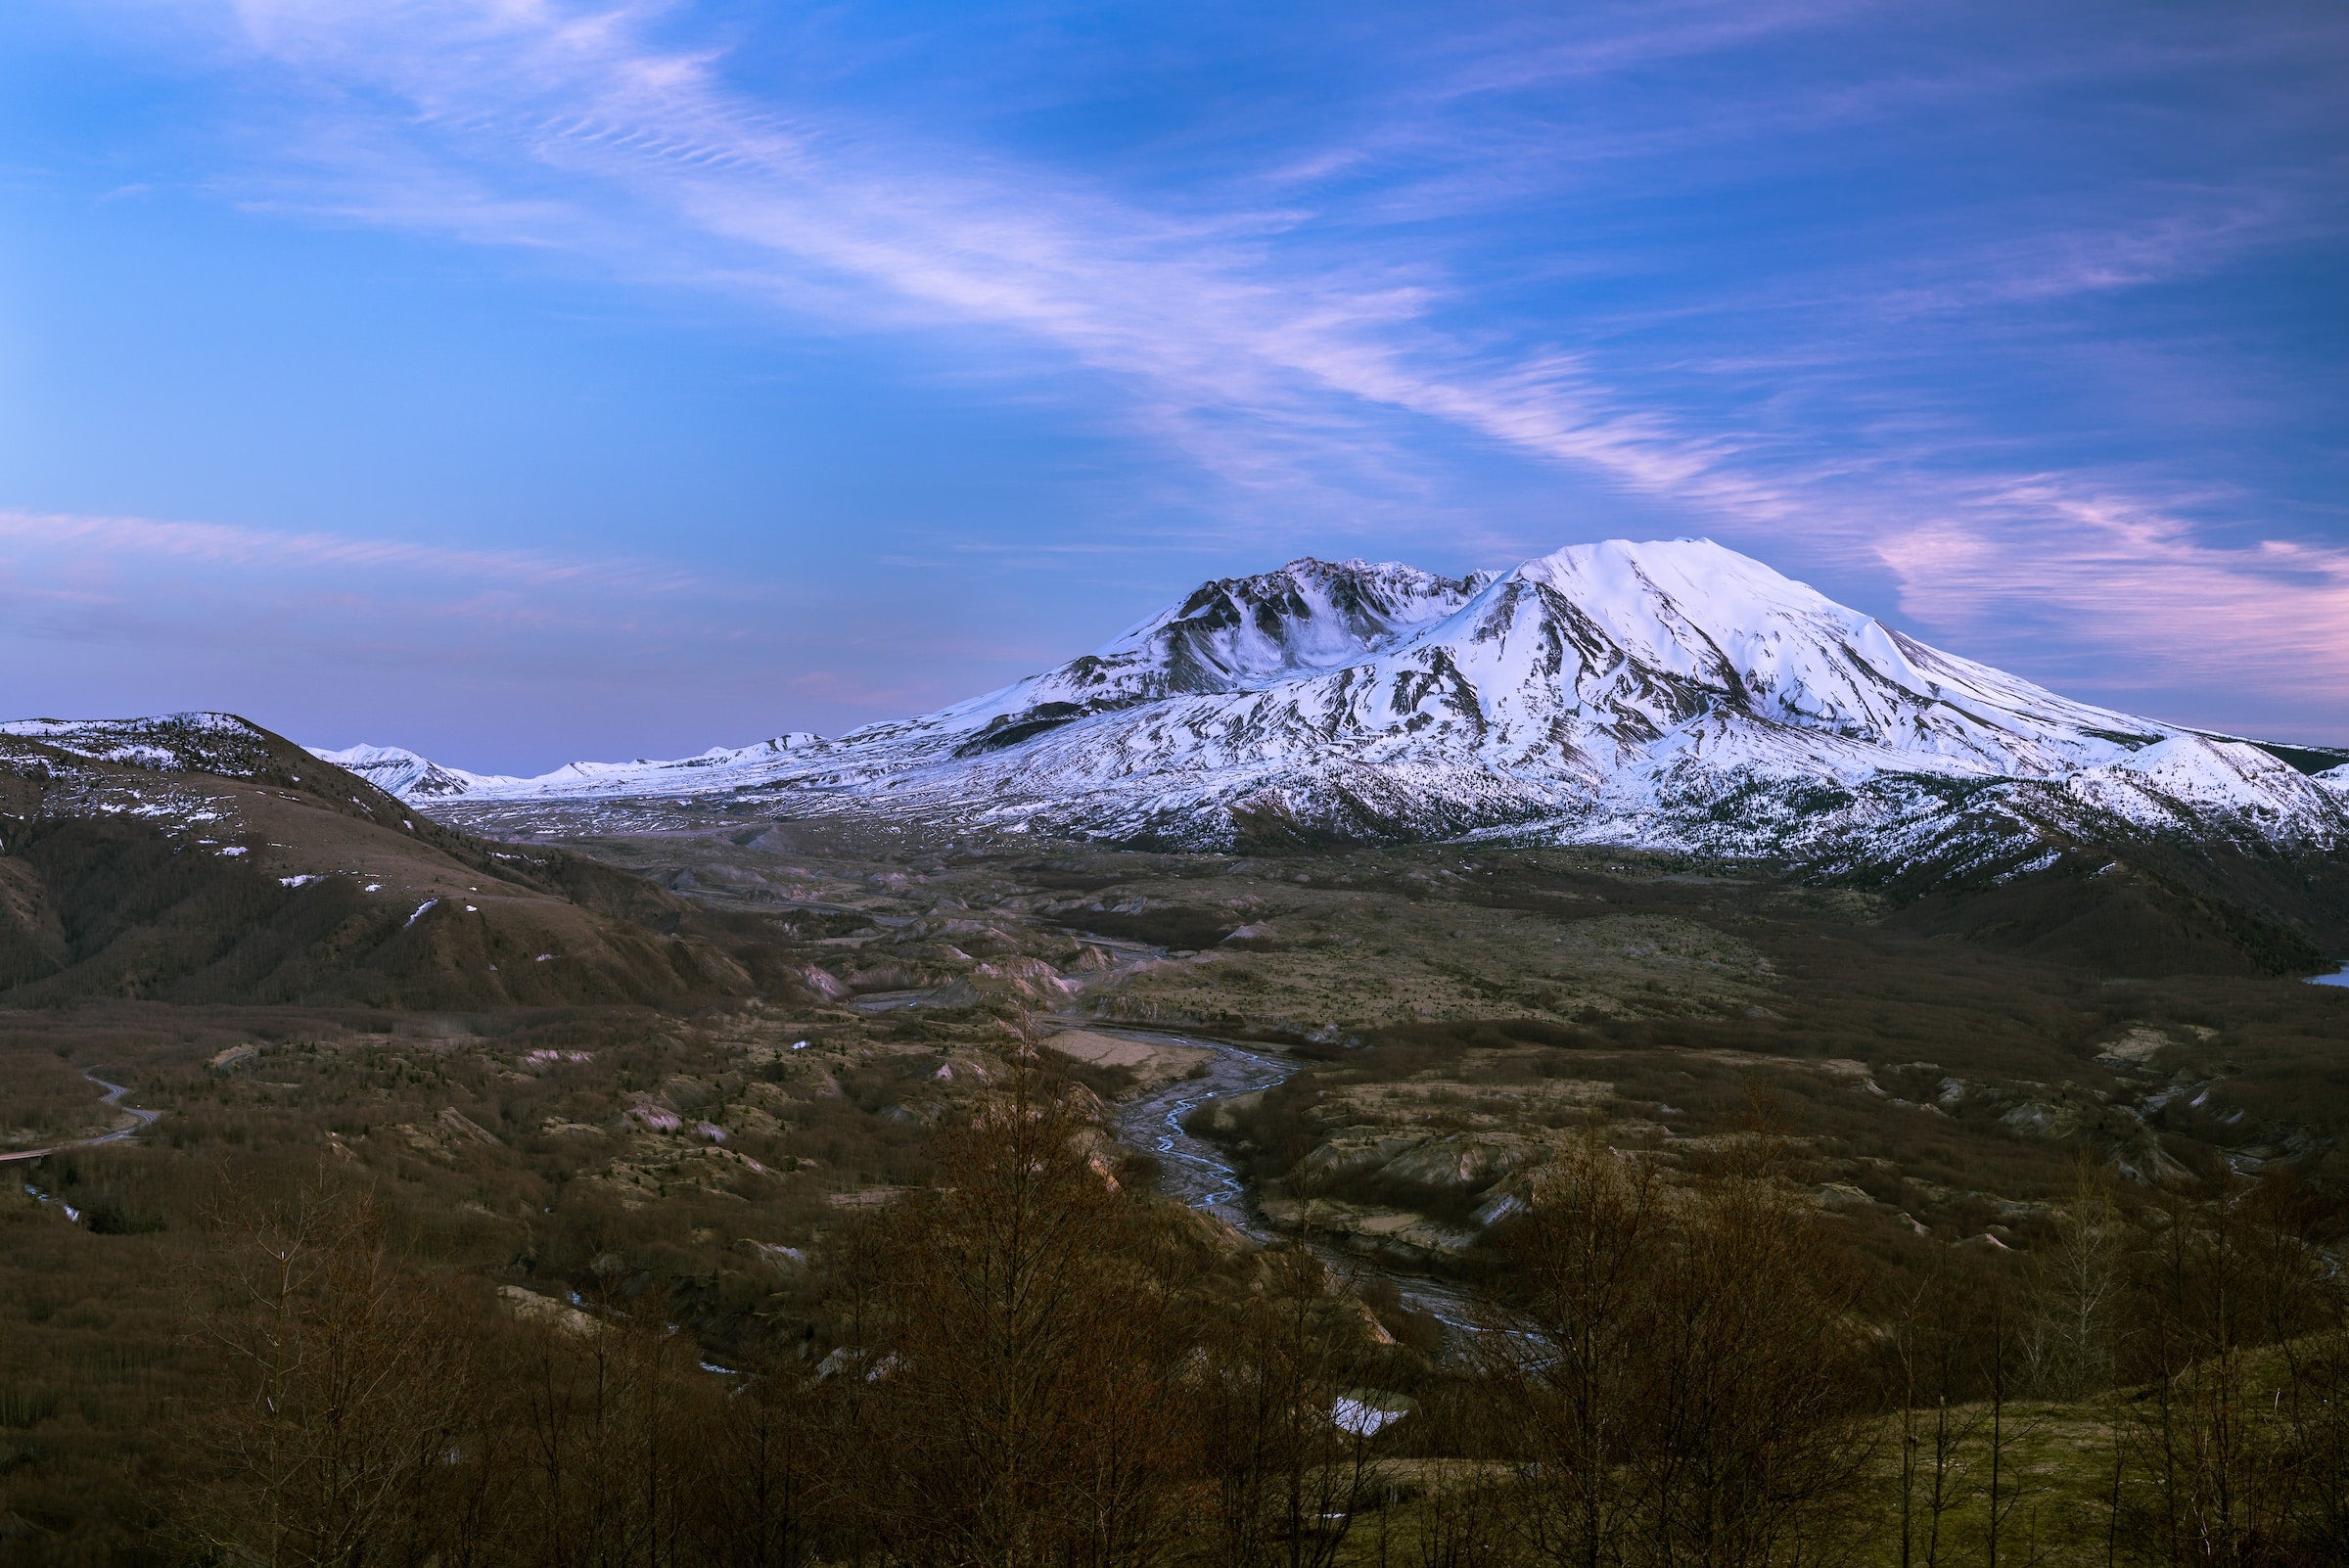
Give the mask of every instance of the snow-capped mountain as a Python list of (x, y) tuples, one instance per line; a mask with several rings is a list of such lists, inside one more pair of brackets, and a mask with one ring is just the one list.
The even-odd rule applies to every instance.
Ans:
[(340, 750), (308, 748), (312, 755), (363, 778), (397, 798), (426, 802), (525, 782), (504, 775), (485, 775), (443, 766), (403, 748), (362, 745)]
[(819, 736), (794, 734), (741, 748), (716, 748), (694, 758), (666, 761), (642, 760), (626, 762), (574, 762), (546, 775), (530, 778), (478, 773), (441, 765), (404, 748), (361, 745), (340, 750), (308, 748), (311, 754), (362, 777), (396, 797), (426, 802), (468, 796), (486, 800), (567, 793), (612, 793), (615, 784), (625, 784), (624, 793), (690, 794), (707, 787), (707, 770), (748, 765), (784, 757), (798, 749), (824, 744)]
[(1269, 833), (1308, 837), (1495, 835), (1793, 856), (1818, 863), (2021, 863), (2038, 845), (2088, 832), (2176, 833), (2327, 846), (2349, 840), (2349, 768), (2313, 778), (2256, 746), (2074, 702), (2007, 673), (1930, 648), (1715, 542), (1681, 541), (1576, 545), (1500, 574), (1450, 579), (1402, 566), (1304, 560), (1257, 576), (1213, 582), (1093, 653), (997, 691), (919, 717), (869, 726), (831, 741), (802, 734), (670, 762), (578, 763), (531, 780), (467, 774), (390, 748), (320, 754), (412, 799), (454, 806), (712, 797), (789, 809), (853, 808), (1004, 828), (1208, 848)]

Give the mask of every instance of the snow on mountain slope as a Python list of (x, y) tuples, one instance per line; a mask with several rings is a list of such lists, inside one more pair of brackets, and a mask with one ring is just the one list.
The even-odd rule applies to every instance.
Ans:
[(403, 748), (361, 745), (340, 750), (307, 748), (313, 756), (350, 772), (402, 799), (426, 801), (516, 784), (523, 781), (502, 775), (484, 775), (442, 766)]
[(219, 713), (188, 712), (124, 719), (73, 720), (39, 718), (0, 722), (0, 734), (28, 739), (91, 761), (167, 771), (195, 770), (229, 777), (247, 777), (273, 764), (272, 736), (237, 715)]
[(1261, 689), (1315, 671), (1344, 668), (1372, 650), (1453, 614), (1491, 577), (1448, 579), (1402, 565), (1300, 559), (1273, 573), (1205, 584), (1180, 605), (1147, 620), (1095, 652), (1061, 668), (898, 726), (871, 726), (857, 734), (871, 740), (926, 730), (975, 730), (979, 750), (1001, 749), (1080, 717), (1129, 709), (1161, 699)]
[(197, 713), (110, 720), (0, 722), (0, 986), (14, 1005), (97, 997), (266, 1003), (331, 998), (373, 1006), (464, 1006), (661, 1000), (695, 993), (738, 993), (749, 978), (729, 956), (651, 923), (683, 910), (667, 893), (559, 850), (491, 846), (458, 833), (278, 735), (231, 715)]
[(312, 755), (361, 776), (398, 798), (431, 801), (467, 796), (484, 798), (592, 791), (619, 783), (631, 792), (682, 794), (706, 789), (713, 771), (755, 767), (822, 742), (804, 732), (735, 749), (716, 748), (693, 758), (663, 761), (644, 760), (614, 763), (576, 762), (534, 779), (476, 773), (439, 764), (404, 748), (361, 745), (340, 750), (309, 748)]
[(2198, 736), (2183, 736), (2160, 742), (2107, 766), (2084, 770), (2066, 779), (2065, 788), (2074, 796), (2097, 807), (2140, 822), (2191, 829), (2198, 821), (2224, 815), (2247, 817), (2272, 837), (2316, 834), (2340, 807), (2326, 787), (2252, 745)]
[(1501, 574), (1451, 580), (1400, 566), (1302, 561), (1258, 576), (1214, 582), (1084, 658), (951, 708), (826, 740), (801, 735), (673, 762), (578, 764), (528, 781), (436, 771), (466, 786), (435, 797), (451, 805), (718, 796), (797, 809), (857, 808), (995, 826), (1204, 847), (1267, 832), (1312, 836), (1503, 834), (1847, 861), (2016, 855), (2048, 835), (2101, 826), (2317, 842), (2349, 842), (2349, 792), (2318, 784), (2256, 748), (2077, 703), (2006, 673), (1931, 648), (1710, 540), (1577, 545)]

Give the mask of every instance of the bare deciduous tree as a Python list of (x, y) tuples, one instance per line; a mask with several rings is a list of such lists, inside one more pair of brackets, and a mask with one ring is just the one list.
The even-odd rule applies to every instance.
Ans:
[(198, 1284), (212, 1297), (200, 1322), (220, 1357), (232, 1395), (205, 1415), (198, 1436), (210, 1471), (187, 1513), (192, 1532), (210, 1552), (227, 1561), (284, 1567), (421, 1559), (442, 1550), (452, 1509), (463, 1509), (468, 1458), (478, 1452), (476, 1324), (437, 1280), (406, 1264), (366, 1195), (319, 1181), (271, 1206), (242, 1196), (220, 1208), (214, 1222), (224, 1240)]
[(518, 1420), (521, 1456), (535, 1526), (520, 1535), (519, 1559), (558, 1568), (658, 1568), (681, 1562), (687, 1547), (687, 1515), (702, 1504), (694, 1470), (701, 1456), (703, 1389), (690, 1344), (664, 1322), (657, 1299), (619, 1312), (607, 1302), (585, 1318), (541, 1317), (527, 1327)]
[(1903, 1568), (1937, 1568), (1954, 1554), (1951, 1520), (1972, 1490), (1970, 1447), (1985, 1416), (1968, 1403), (1969, 1316), (1945, 1253), (1936, 1256), (1934, 1268), (1908, 1296), (1890, 1330), (1896, 1367), (1901, 1451), (1897, 1471), (1898, 1558)]
[(1214, 1543), (1219, 1559), (1237, 1568), (1275, 1563), (1285, 1568), (1325, 1568), (1343, 1549), (1359, 1512), (1377, 1492), (1376, 1440), (1385, 1416), (1359, 1397), (1367, 1362), (1365, 1322), (1357, 1303), (1335, 1293), (1329, 1271), (1307, 1246), (1293, 1243), (1266, 1254), (1261, 1281), (1206, 1349), (1207, 1459), (1217, 1500)]
[(941, 1134), (942, 1187), (906, 1200), (841, 1254), (852, 1308), (843, 1318), (853, 1338), (842, 1376), (852, 1382), (860, 1471), (852, 1500), (885, 1550), (909, 1562), (1009, 1568), (1063, 1561), (1120, 1567), (1151, 1563), (1168, 1548), (1185, 1436), (1177, 1292), (1151, 1266), (1144, 1219), (1092, 1152), (1096, 1130), (1025, 1073), (967, 1125)]
[(2057, 1219), (2053, 1245), (2034, 1260), (2031, 1312), (2021, 1329), (2023, 1369), (2032, 1390), (2046, 1397), (2070, 1400), (2110, 1386), (2115, 1374), (2117, 1315), (2122, 1306), (2126, 1242), (2125, 1222), (2115, 1197), (2112, 1172), (2082, 1157), (2076, 1162), (2071, 1196)]
[(1660, 1199), (1652, 1165), (1617, 1155), (1594, 1128), (1567, 1147), (1546, 1171), (1532, 1210), (1507, 1240), (1519, 1291), (1517, 1310), (1487, 1324), (1475, 1350), (1499, 1403), (1519, 1464), (1519, 1485), (1509, 1518), (1528, 1551), (1562, 1568), (1597, 1568), (1618, 1558), (1637, 1508), (1628, 1450), (1643, 1393), (1640, 1360), (1659, 1304), (1657, 1283), (1671, 1223), (1656, 1212)]
[(827, 1462), (828, 1418), (835, 1402), (797, 1365), (788, 1362), (763, 1370), (712, 1405), (702, 1428), (697, 1478), (700, 1500), (690, 1519), (701, 1561), (732, 1568), (802, 1568), (828, 1545), (826, 1520), (837, 1512), (838, 1473)]
[(1852, 1315), (1848, 1273), (1805, 1195), (1781, 1179), (1770, 1161), (1771, 1140), (1755, 1135), (1732, 1145), (1723, 1168), (1667, 1184), (1637, 1158), (1611, 1153), (1595, 1133), (1563, 1158), (1515, 1243), (1526, 1295), (1488, 1352), (1519, 1444), (1512, 1504), (1520, 1538), (1543, 1557), (1562, 1564), (1724, 1565), (1826, 1561), (1839, 1547), (1869, 1442), (1863, 1392), (1863, 1331)]

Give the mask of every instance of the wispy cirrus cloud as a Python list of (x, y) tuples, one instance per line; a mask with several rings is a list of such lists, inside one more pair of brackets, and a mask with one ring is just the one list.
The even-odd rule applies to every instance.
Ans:
[(1970, 496), (1967, 509), (1884, 539), (1877, 550), (1898, 578), (1902, 609), (1919, 620), (1971, 632), (1981, 658), (2035, 650), (2042, 660), (2082, 662), (2096, 649), (2131, 648), (2133, 658), (2077, 670), (2107, 691), (2145, 694), (2190, 686), (2214, 692), (2198, 719), (2220, 724), (2269, 718), (2289, 708), (2293, 690), (2308, 684), (2333, 693), (2349, 687), (2349, 547), (2270, 538), (2233, 545), (2215, 542), (2173, 507), (2120, 490), (2088, 490), (2064, 476), (2040, 476), (2003, 484)]
[[(1431, 540), (1497, 562), (1583, 531), (1561, 503), (1489, 521), (1444, 488), (1470, 468), (1522, 468), (1521, 496), (1564, 473), (1651, 502), (1645, 514), (1727, 536), (1798, 571), (1823, 564), (1865, 587), (1897, 583), (1905, 611), (1957, 643), (2037, 651), (2158, 695), (2195, 689), (2172, 629), (2191, 624), (2208, 667), (2270, 684), (2345, 672), (2337, 551), (2314, 530), (2285, 530), (2249, 486), (2190, 507), (2196, 475), (2162, 452), (2109, 450), (2118, 420), (2056, 371), (2117, 332), (2089, 313), (2342, 228), (2323, 111), (2309, 93), (2243, 90), (2202, 103), (2206, 68), (2276, 69), (2343, 55), (2349, 28), (2280, 6), (2235, 30), (2174, 15), (2116, 30), (2017, 5), (1976, 23), (1865, 0), (1508, 8), (1419, 25), (1405, 17), (1356, 93), (1233, 105), (1248, 132), (1186, 125), (1198, 168), (1049, 158), (778, 73), (745, 67), (683, 0), (177, 0), (184, 14), (219, 21), (268, 109), (228, 190), (247, 205), (583, 258), (601, 272), (753, 300), (817, 332), (919, 337), (954, 374), (1140, 437), (1217, 482), (1186, 497), (1193, 534), (1261, 537), (1282, 509), (1360, 520), (1384, 551)], [(364, 566), (495, 577), (494, 594), (582, 595), (623, 582), (543, 563), (362, 562), (345, 540), (283, 553), (324, 575)], [(124, 540), (155, 551), (245, 548), (188, 533)], [(2165, 138), (2175, 156), (2156, 169), (2141, 150)]]
[[(809, 605), (790, 583), (744, 575), (722, 581), (657, 561), (448, 547), (410, 541), (193, 522), (0, 510), (0, 663), (11, 701), (66, 716), (181, 706), (238, 711), (306, 738), (347, 743), (369, 734), (427, 740), (457, 728), (451, 709), (487, 705), (501, 715), (494, 731), (465, 739), (462, 755), (552, 764), (576, 758), (580, 728), (619, 713), (672, 749), (693, 749), (710, 732), (756, 740), (778, 693), (791, 699), (801, 717), (838, 729), (908, 698), (925, 708), (965, 693), (940, 669), (983, 654), (969, 629), (944, 617), (880, 624), (853, 612)], [(866, 655), (836, 678), (777, 683), (776, 667), (810, 669), (845, 651)], [(362, 713), (395, 728), (353, 733), (347, 726)], [(885, 641), (909, 660), (880, 658)], [(129, 704), (102, 694), (135, 689)]]
[(347, 582), (425, 576), (437, 583), (538, 589), (564, 587), (639, 594), (678, 593), (703, 586), (691, 574), (652, 563), (616, 560), (564, 560), (534, 552), (467, 550), (395, 539), (362, 538), (312, 531), (283, 531), (208, 523), (0, 510), (0, 550), (124, 568), (152, 560), (298, 573), (311, 584), (340, 576)]
[(1407, 414), (1540, 459), (1580, 465), (1633, 488), (1692, 498), (1760, 521), (1785, 512), (1777, 487), (1737, 472), (1719, 438), (1683, 434), (1663, 414), (1627, 407), (1581, 357), (1553, 349), (1506, 353), (1438, 329), (1433, 318), (1459, 287), (1429, 264), (1300, 261), (1272, 242), (1302, 216), (1276, 208), (1174, 217), (1071, 179), (954, 149), (891, 142), (866, 128), (780, 111), (729, 88), (715, 53), (655, 43), (667, 5), (571, 7), (544, 0), (413, 0), (359, 9), (319, 0), (241, 0), (234, 10), (253, 48), (314, 85), (328, 100), (300, 149), (309, 166), (299, 178), (281, 169), (270, 196), (375, 222), (438, 227), (470, 238), (593, 250), (618, 262), (818, 309), (856, 328), (949, 325), (1005, 331), (1115, 382), (1130, 419), (1240, 486), (1297, 484), (1310, 463), (1382, 441), (1375, 420)]
[(298, 671), (328, 685), (361, 671), (444, 675), (473, 666), (557, 681), (721, 659), (743, 596), (774, 585), (711, 583), (672, 566), (647, 561), (447, 547), (411, 541), (194, 522), (0, 510), (0, 641), (14, 644), (20, 672), (26, 644), (39, 644), (52, 663), (72, 649), (138, 651), (158, 672), (262, 664), (281, 676)]
[[(728, 82), (721, 50), (660, 40), (677, 6), (525, 0), (399, 0), (358, 9), (328, 0), (232, 0), (247, 43), (307, 85), (318, 108), (273, 194), (367, 221), (440, 228), (472, 239), (585, 251), (621, 266), (759, 296), (843, 327), (992, 329), (1111, 379), (1131, 421), (1239, 485), (1299, 484), (1314, 458), (1379, 466), (1409, 445), (1378, 423), (1399, 413), (1752, 526), (1836, 529), (1834, 501), (1808, 482), (1848, 462), (1773, 462), (1736, 414), (1685, 408), (1615, 378), (1590, 351), (1446, 330), (1438, 323), (1476, 293), (1443, 264), (1442, 247), (1388, 246), (1384, 262), (1305, 237), (1343, 215), (1293, 205), (1155, 208), (1056, 171), (750, 96)], [(1916, 257), (1757, 288), (1732, 284), (1670, 310), (1793, 317), (1860, 311), (1878, 323), (2175, 281), (2307, 219), (2308, 205), (2274, 187), (2174, 186), (2148, 204), (2035, 217), (2022, 233), (1957, 231)], [(1403, 95), (1417, 135), (1455, 142), (1488, 128), (1428, 121), (1429, 106), (1635, 69), (1820, 28), (1881, 7), (1838, 2), (1757, 7), (1693, 4), (1597, 13), (1594, 25), (1517, 24), (1470, 34), (1435, 88)], [(2089, 58), (2051, 50), (2026, 64), (1878, 85), (1826, 112), (1865, 124), (1921, 97), (1953, 102), (2096, 71), (2125, 74), (2183, 54), (2184, 43), (2155, 41)], [(1525, 160), (1573, 162), (1580, 139), (1573, 124), (1518, 134)], [(1749, 106), (1738, 100), (1715, 117), (1675, 122), (1672, 136), (1734, 137)], [(1476, 184), (1486, 161), (1454, 144), (1428, 178)], [(1347, 155), (1325, 148), (1312, 161), (1341, 165)]]

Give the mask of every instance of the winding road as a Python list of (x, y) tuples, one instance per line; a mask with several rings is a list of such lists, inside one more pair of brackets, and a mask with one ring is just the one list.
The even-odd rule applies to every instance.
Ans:
[(161, 1111), (147, 1110), (120, 1103), (128, 1088), (102, 1079), (88, 1069), (78, 1069), (85, 1079), (107, 1090), (101, 1103), (128, 1113), (134, 1120), (107, 1133), (40, 1148), (0, 1154), (0, 1163), (28, 1161), (72, 1149), (93, 1146), (124, 1139), (142, 1130), (160, 1118)]

